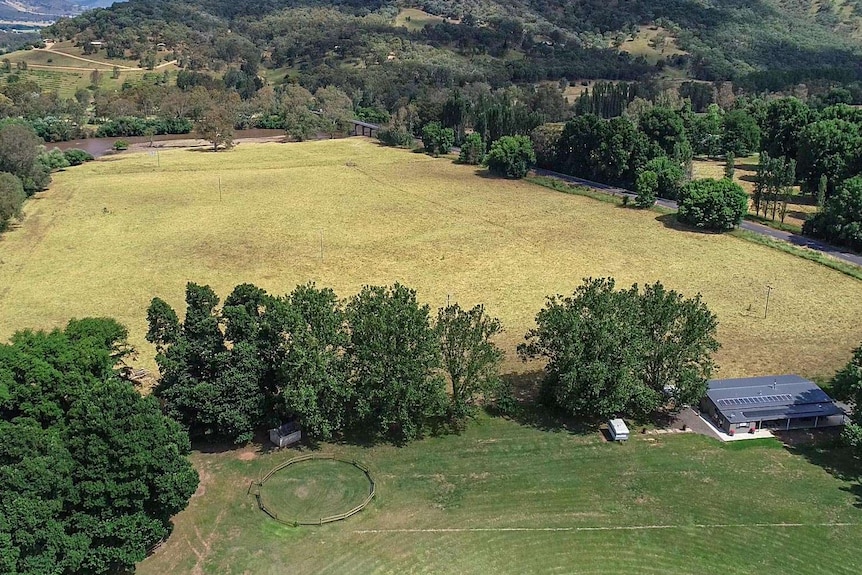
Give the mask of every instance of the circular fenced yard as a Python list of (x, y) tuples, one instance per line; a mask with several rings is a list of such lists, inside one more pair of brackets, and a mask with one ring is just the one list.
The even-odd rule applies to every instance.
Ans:
[(274, 468), (255, 485), (257, 502), (261, 510), (280, 522), (290, 525), (319, 525), (345, 519), (357, 513), (367, 506), (375, 495), (375, 484), (368, 469), (358, 462), (327, 455), (311, 454), (293, 458)]

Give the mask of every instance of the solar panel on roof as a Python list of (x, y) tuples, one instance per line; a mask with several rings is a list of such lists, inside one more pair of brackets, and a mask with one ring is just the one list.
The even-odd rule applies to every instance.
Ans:
[(723, 407), (728, 407), (771, 403), (781, 403), (792, 402), (793, 396), (789, 394), (777, 394), (779, 395), (756, 396), (733, 398), (719, 399), (717, 403)]

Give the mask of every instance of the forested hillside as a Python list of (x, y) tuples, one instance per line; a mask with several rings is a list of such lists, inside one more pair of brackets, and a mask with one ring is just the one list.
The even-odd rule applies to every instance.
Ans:
[[(780, 89), (786, 85), (817, 79), (847, 81), (862, 77), (859, 53), (857, 0), (641, 0), (619, 1), (593, 0), (428, 0), (411, 4), (387, 0), (252, 0), (241, 2), (222, 0), (133, 0), (60, 22), (45, 33), (55, 36), (105, 42), (109, 55), (131, 50), (143, 42), (162, 42), (179, 53), (184, 64), (193, 69), (219, 69), (228, 64), (259, 60), (265, 68), (284, 69), (293, 75), (327, 76), (323, 81), (344, 85), (378, 65), (389, 64), (388, 75), (400, 83), (425, 71), (439, 82), (486, 80), (493, 85), (567, 78), (641, 79), (672, 69), (674, 75), (703, 80), (737, 80), (753, 88)], [(423, 26), (395, 27), (396, 14), (405, 6), (415, 6), (431, 14), (448, 17)], [(655, 52), (657, 63), (648, 63), (642, 52), (619, 49), (640, 38), (644, 49)], [(671, 42), (680, 49), (664, 51)]]

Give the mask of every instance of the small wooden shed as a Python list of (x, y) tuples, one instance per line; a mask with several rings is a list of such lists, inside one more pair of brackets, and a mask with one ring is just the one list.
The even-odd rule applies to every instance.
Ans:
[(301, 439), (301, 428), (296, 421), (286, 423), (278, 427), (269, 430), (269, 435), (270, 441), (279, 447), (286, 447), (299, 442)]
[(608, 427), (611, 438), (614, 441), (624, 441), (629, 439), (629, 431), (623, 419), (615, 418), (617, 419), (611, 419), (608, 423)]

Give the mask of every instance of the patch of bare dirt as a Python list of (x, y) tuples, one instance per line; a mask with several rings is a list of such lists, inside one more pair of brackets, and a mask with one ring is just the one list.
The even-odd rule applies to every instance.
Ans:
[(203, 496), (206, 492), (207, 486), (212, 482), (213, 478), (211, 473), (207, 470), (206, 466), (202, 466), (198, 469), (199, 479), (199, 484), (197, 489), (191, 498), (197, 498)]
[(257, 452), (250, 449), (245, 449), (237, 453), (237, 459), (244, 461), (250, 461), (256, 459), (258, 455)]

